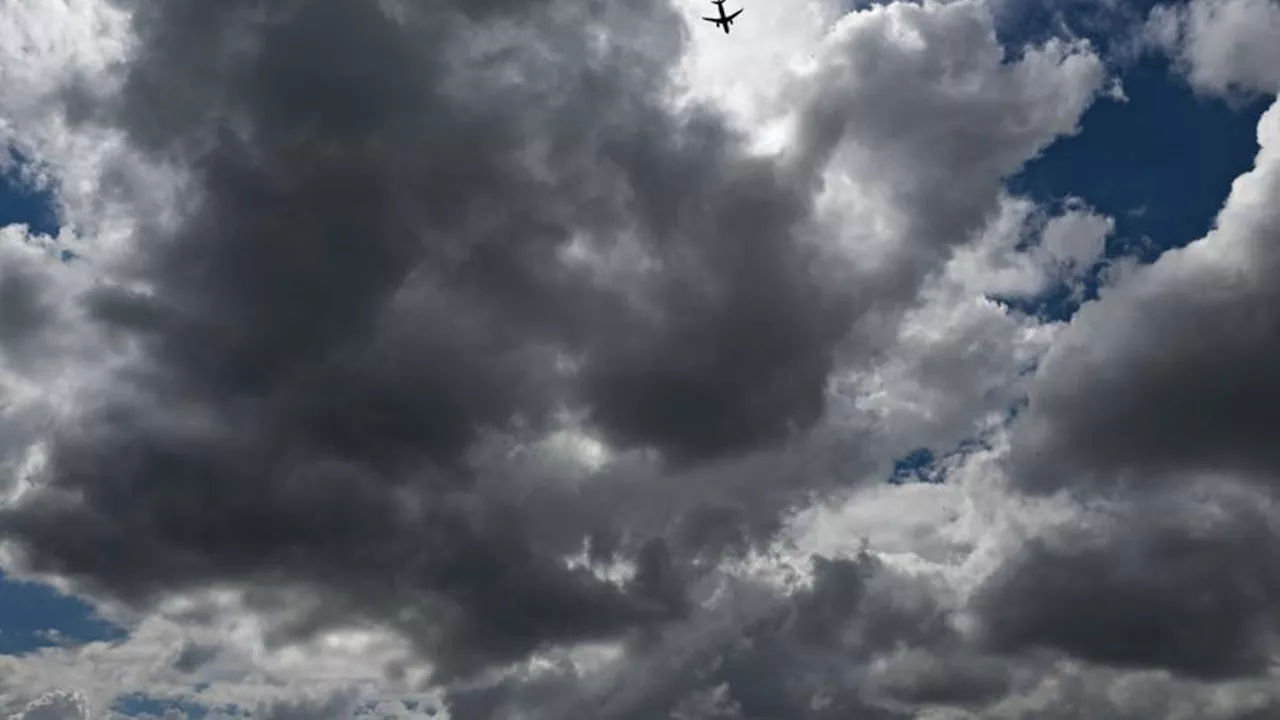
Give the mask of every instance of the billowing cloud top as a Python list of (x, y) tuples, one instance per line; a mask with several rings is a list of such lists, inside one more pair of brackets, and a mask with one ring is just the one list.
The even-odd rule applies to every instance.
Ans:
[[(65, 229), (54, 239), (15, 225), (0, 231), (0, 530), (6, 566), (85, 592), (132, 630), (129, 640), (0, 659), (0, 706), (25, 718), (107, 716), (116, 697), (137, 691), (259, 717), (636, 718), (1239, 717), (1280, 707), (1266, 689), (1280, 616), (1279, 518), (1265, 499), (1277, 475), (1274, 286), (1280, 110), (1263, 117), (1257, 168), (1238, 180), (1211, 234), (1142, 268), (1116, 262), (1109, 285), (1067, 325), (1042, 322), (987, 299), (1083, 292), (1115, 224), (1077, 200), (1056, 212), (1005, 192), (1003, 182), (1077, 124), (1108, 85), (1106, 65), (1088, 42), (1055, 39), (1009, 52), (997, 38), (993, 7), (981, 0), (890, 4), (847, 12), (834, 2), (752, 4), (728, 39), (700, 34), (701, 3), (669, 0), (280, 0), (72, 0), (0, 9), (0, 132), (55, 185)], [(1139, 36), (1179, 57), (1200, 90), (1274, 92), (1255, 25), (1239, 58), (1224, 43), (1244, 16), (1273, 6), (1210, 2), (1155, 12)], [(887, 488), (879, 484), (910, 449), (962, 450), (934, 464), (947, 483)], [(49, 251), (74, 241), (83, 258), (56, 264)]]

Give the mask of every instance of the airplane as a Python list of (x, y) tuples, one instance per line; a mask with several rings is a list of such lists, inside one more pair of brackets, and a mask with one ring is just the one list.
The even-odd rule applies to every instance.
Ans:
[(729, 34), (732, 21), (743, 11), (739, 9), (726, 17), (723, 5), (726, 0), (712, 0), (719, 10), (719, 18), (703, 17), (703, 19), (723, 28), (725, 34)]

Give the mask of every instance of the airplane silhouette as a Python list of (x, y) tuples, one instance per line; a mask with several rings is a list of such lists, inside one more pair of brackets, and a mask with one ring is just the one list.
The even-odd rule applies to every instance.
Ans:
[(726, 0), (712, 0), (719, 10), (719, 18), (703, 17), (703, 19), (723, 28), (725, 34), (729, 34), (732, 21), (743, 11), (739, 9), (726, 17), (723, 5)]

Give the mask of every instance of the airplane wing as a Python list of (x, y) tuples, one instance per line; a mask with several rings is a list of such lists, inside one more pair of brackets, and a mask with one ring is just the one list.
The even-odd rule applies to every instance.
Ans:
[(720, 18), (715, 18), (705, 17), (705, 15), (702, 19), (713, 23), (718, 24), (722, 22)]
[(743, 9), (740, 9), (727, 16), (725, 19), (727, 22), (732, 20), (741, 13)]

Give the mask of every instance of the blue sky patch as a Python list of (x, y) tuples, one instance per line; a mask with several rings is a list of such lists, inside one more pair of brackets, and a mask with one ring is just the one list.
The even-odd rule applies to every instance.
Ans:
[(1071, 195), (1080, 196), (1098, 211), (1115, 217), (1116, 233), (1108, 240), (1107, 255), (1134, 254), (1149, 263), (1165, 250), (1186, 245), (1209, 230), (1236, 177), (1251, 168), (1257, 152), (1256, 126), (1269, 101), (1261, 97), (1235, 109), (1222, 100), (1196, 96), (1185, 82), (1171, 74), (1168, 61), (1148, 57), (1130, 67), (1122, 77), (1128, 102), (1099, 101), (1083, 116), (1081, 133), (1056, 143), (1008, 183), (1012, 191), (1046, 203)]
[(144, 693), (134, 693), (116, 698), (111, 709), (118, 713), (128, 716), (147, 716), (164, 717), (166, 711), (173, 710), (179, 711), (189, 720), (198, 720), (207, 716), (209, 712), (208, 708), (198, 703), (182, 700), (154, 698)]
[(124, 630), (98, 617), (90, 606), (75, 597), (62, 594), (50, 586), (41, 583), (13, 580), (0, 571), (0, 654), (14, 655), (61, 644), (79, 644), (95, 641), (112, 641), (124, 638), (126, 634)]
[[(1043, 205), (1058, 205), (1065, 197), (1081, 197), (1098, 212), (1113, 217), (1117, 226), (1106, 242), (1106, 257), (1134, 256), (1149, 264), (1167, 249), (1180, 247), (1203, 236), (1211, 227), (1236, 177), (1251, 168), (1257, 152), (1256, 126), (1271, 100), (1261, 97), (1232, 105), (1220, 99), (1196, 95), (1166, 57), (1150, 54), (1136, 57), (1124, 52), (1156, 0), (1126, 3), (1109, 10), (1093, 0), (1065, 0), (1055, 3), (1015, 3), (1001, 20), (999, 35), (1008, 46), (1017, 47), (1062, 35), (1065, 30), (1091, 41), (1121, 80), (1127, 101), (1102, 98), (1083, 115), (1080, 134), (1060, 139), (1007, 183), (1011, 192), (1028, 197)], [(1068, 320), (1082, 301), (1097, 297), (1097, 269), (1084, 279), (1084, 296), (1075, 299), (1066, 288), (1052, 288), (1039, 298), (1000, 301), (1015, 310), (1050, 321)]]
[(0, 227), (11, 224), (24, 223), (34, 232), (56, 236), (59, 229), (59, 220), (55, 196), (47, 189), (32, 187), (25, 175), (30, 165), (26, 158), (12, 148), (0, 149), (8, 158), (0, 158)]
[(1001, 21), (998, 35), (1010, 47), (1040, 42), (1067, 31), (1090, 41), (1120, 79), (1128, 101), (1099, 100), (1083, 115), (1080, 134), (1059, 140), (1009, 182), (1010, 190), (1048, 204), (1069, 196), (1082, 197), (1097, 210), (1116, 218), (1116, 234), (1108, 241), (1108, 255), (1136, 254), (1148, 263), (1168, 248), (1180, 247), (1204, 235), (1225, 200), (1233, 180), (1251, 167), (1257, 152), (1256, 127), (1271, 98), (1261, 97), (1233, 105), (1221, 99), (1196, 95), (1166, 57), (1151, 53), (1136, 55), (1129, 51), (1137, 31), (1158, 0), (1143, 0), (1119, 4), (1111, 9), (1095, 0), (1063, 0), (1053, 3), (1012, 3)]
[(889, 481), (892, 484), (905, 484), (915, 482), (928, 482), (930, 478), (928, 472), (935, 462), (935, 457), (933, 452), (927, 448), (917, 448), (895, 462), (894, 471)]

